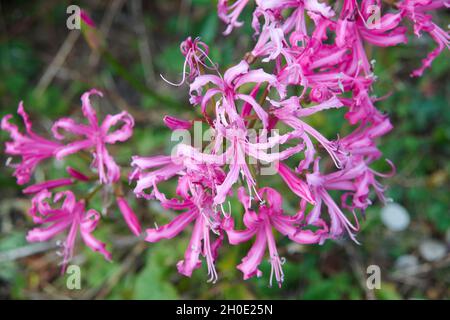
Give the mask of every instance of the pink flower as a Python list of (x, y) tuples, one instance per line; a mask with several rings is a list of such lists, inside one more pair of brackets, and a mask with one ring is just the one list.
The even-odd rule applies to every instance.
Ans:
[[(308, 217), (308, 223), (313, 224), (321, 217), (322, 206), (323, 202), (327, 207), (331, 222), (330, 229), (330, 237), (335, 238), (341, 237), (345, 229), (353, 241), (358, 243), (353, 232), (359, 231), (359, 222), (356, 214), (355, 209), (365, 210), (371, 203), (369, 199), (369, 187), (372, 186), (381, 200), (384, 201), (384, 188), (380, 183), (375, 180), (375, 175), (387, 177), (391, 175), (382, 175), (369, 168), (363, 160), (357, 161), (347, 168), (327, 174), (320, 173), (319, 164), (320, 158), (316, 158), (314, 166), (314, 172), (306, 175), (307, 181), (312, 191), (316, 203)], [(343, 207), (351, 210), (355, 220), (355, 225), (350, 221), (329, 194), (328, 190), (338, 190), (346, 192), (342, 196)], [(345, 202), (348, 196), (353, 196), (353, 203), (349, 206)]]
[[(268, 153), (266, 152), (275, 146), (281, 145), (292, 139), (300, 137), (299, 131), (294, 131), (284, 135), (275, 135), (263, 141), (259, 138), (259, 142), (253, 143), (249, 142), (247, 137), (248, 135), (244, 130), (237, 127), (230, 127), (226, 128), (217, 126), (219, 133), (229, 141), (230, 146), (225, 152), (225, 157), (228, 164), (229, 162), (229, 171), (223, 183), (216, 188), (216, 195), (214, 199), (214, 204), (222, 204), (225, 200), (232, 187), (238, 181), (240, 172), (248, 186), (249, 193), (255, 188), (256, 183), (251, 173), (246, 160), (248, 155), (257, 160), (263, 161), (267, 163), (275, 163), (284, 160), (297, 153), (303, 148), (303, 144), (298, 144), (294, 147), (290, 147), (280, 152)], [(221, 141), (220, 136), (217, 141)]]
[(343, 107), (342, 103), (334, 96), (328, 100), (317, 105), (306, 108), (302, 108), (299, 101), (299, 97), (294, 96), (281, 102), (278, 102), (270, 100), (271, 104), (275, 107), (272, 112), (278, 119), (299, 132), (304, 132), (301, 136), (306, 145), (305, 159), (300, 164), (297, 170), (301, 171), (308, 168), (313, 161), (314, 156), (316, 152), (311, 139), (310, 136), (315, 138), (331, 156), (337, 167), (340, 167), (340, 161), (338, 156), (339, 152), (334, 144), (326, 138), (317, 130), (305, 122), (301, 118), (306, 117), (321, 111), (328, 109)]
[[(199, 37), (193, 39), (189, 36), (186, 40), (181, 43), (180, 48), (181, 52), (185, 58), (182, 75), (182, 80), (178, 83), (173, 83), (167, 80), (161, 75), (162, 78), (171, 85), (178, 86), (182, 85), (186, 79), (187, 74), (189, 81), (193, 81), (197, 76), (201, 74), (203, 68), (215, 70), (218, 69), (208, 56), (209, 50), (207, 45), (201, 41)], [(207, 60), (211, 64), (210, 66), (204, 61)], [(186, 72), (189, 67), (189, 73)]]
[[(198, 76), (190, 86), (191, 100), (192, 104), (201, 104), (202, 113), (206, 113), (206, 106), (213, 96), (220, 95), (219, 101), (223, 104), (226, 113), (230, 118), (232, 122), (243, 122), (242, 118), (239, 116), (235, 102), (237, 100), (241, 100), (251, 105), (266, 129), (268, 122), (268, 115), (255, 99), (250, 95), (238, 93), (237, 90), (245, 84), (252, 83), (258, 84), (266, 82), (271, 86), (276, 85), (276, 80), (275, 76), (266, 73), (261, 69), (253, 70), (249, 70), (249, 64), (245, 61), (241, 61), (239, 64), (231, 68), (226, 71), (223, 78), (215, 75), (204, 75)], [(207, 85), (209, 82), (215, 86), (207, 90), (203, 96), (201, 96), (201, 88)]]
[(227, 27), (223, 34), (226, 35), (230, 34), (233, 28), (242, 26), (242, 22), (238, 21), (239, 16), (247, 4), (249, 0), (236, 0), (232, 5), (228, 5), (229, 0), (218, 0), (218, 14), (219, 18), (227, 24)]
[[(193, 185), (189, 180), (189, 176), (183, 176), (179, 181), (177, 193), (182, 199), (168, 199), (155, 188), (155, 195), (165, 209), (182, 210), (186, 210), (171, 221), (168, 225), (158, 226), (146, 230), (147, 235), (146, 241), (153, 242), (157, 242), (163, 239), (170, 239), (174, 237), (187, 227), (190, 223), (194, 222), (194, 227), (190, 241), (186, 250), (184, 259), (178, 262), (177, 267), (180, 274), (190, 277), (195, 269), (200, 268), (201, 262), (198, 256), (203, 255), (206, 259), (208, 269), (209, 281), (215, 282), (217, 279), (217, 273), (214, 266), (214, 263), (217, 256), (217, 251), (221, 244), (223, 237), (220, 228), (220, 217), (212, 208), (212, 199), (200, 184)], [(211, 231), (217, 234), (218, 237), (213, 243), (210, 236)]]
[(338, 21), (335, 26), (336, 36), (336, 45), (340, 47), (347, 47), (352, 48), (352, 61), (348, 66), (347, 75), (356, 69), (358, 64), (362, 64), (363, 69), (367, 75), (371, 74), (371, 69), (370, 64), (365, 52), (363, 40), (378, 46), (393, 46), (398, 44), (407, 42), (406, 34), (406, 28), (398, 26), (401, 20), (401, 16), (399, 13), (393, 14), (388, 13), (382, 16), (379, 21), (375, 20), (374, 12), (370, 9), (376, 6), (381, 12), (381, 5), (380, 1), (366, 0), (362, 2), (360, 9), (356, 0), (344, 0), (343, 7)]
[(262, 57), (266, 56), (266, 58), (262, 59), (262, 62), (267, 62), (276, 59), (282, 52), (284, 47), (287, 46), (282, 28), (279, 27), (277, 21), (271, 21), (270, 16), (264, 12), (263, 13), (265, 19), (265, 23), (259, 36), (256, 44), (254, 48), (251, 53), (255, 57)]
[(76, 201), (74, 194), (70, 191), (66, 191), (55, 194), (53, 201), (56, 202), (63, 200), (62, 204), (60, 208), (53, 208), (45, 201), (53, 196), (47, 190), (43, 190), (34, 197), (32, 201), (32, 206), (30, 210), (30, 214), (36, 224), (47, 225), (47, 227), (41, 228), (35, 228), (29, 231), (26, 238), (30, 242), (37, 242), (48, 241), (64, 231), (68, 229), (68, 234), (63, 244), (63, 270), (72, 257), (76, 239), (79, 232), (85, 244), (94, 251), (101, 253), (107, 260), (111, 260), (111, 255), (105, 248), (105, 244), (96, 239), (91, 233), (96, 229), (100, 216), (98, 212), (92, 209), (85, 211), (85, 205), (83, 201)]
[(20, 133), (18, 127), (8, 121), (12, 118), (12, 115), (7, 115), (2, 119), (1, 126), (2, 130), (9, 131), (12, 141), (6, 143), (5, 153), (14, 156), (19, 156), (22, 158), (22, 162), (17, 164), (8, 164), (15, 169), (13, 176), (14, 175), (17, 179), (17, 183), (21, 185), (27, 183), (30, 179), (37, 165), (44, 160), (53, 157), (57, 149), (61, 147), (59, 143), (46, 139), (33, 132), (32, 128), (32, 124), (27, 114), (24, 109), (22, 101), (21, 103), (20, 101), (17, 113), (23, 118), (26, 130), (25, 134)]
[(411, 20), (414, 24), (414, 32), (418, 38), (422, 30), (423, 31), (427, 32), (436, 43), (437, 47), (422, 61), (423, 63), (420, 68), (412, 72), (411, 76), (421, 76), (426, 68), (430, 67), (433, 61), (445, 48), (450, 49), (450, 36), (448, 31), (445, 31), (431, 21), (432, 16), (425, 12), (443, 7), (450, 7), (449, 1), (445, 0), (403, 0), (398, 5), (401, 10), (402, 15)]
[[(131, 165), (135, 168), (128, 179), (133, 180), (137, 180), (137, 184), (133, 192), (139, 197), (143, 197), (148, 199), (152, 198), (152, 193), (145, 193), (145, 190), (153, 188), (153, 186), (161, 181), (167, 180), (181, 173), (184, 168), (183, 164), (178, 164), (173, 161), (171, 156), (161, 156), (145, 157), (133, 156)], [(147, 172), (148, 169), (156, 169), (152, 171)]]
[[(130, 138), (133, 132), (134, 120), (126, 111), (115, 115), (107, 115), (102, 123), (99, 125), (96, 113), (92, 107), (90, 101), (90, 95), (94, 94), (102, 96), (102, 92), (92, 89), (90, 91), (83, 94), (81, 99), (83, 115), (87, 118), (89, 124), (79, 124), (69, 118), (63, 118), (55, 122), (52, 128), (55, 138), (61, 140), (65, 138), (59, 131), (62, 129), (76, 136), (83, 136), (83, 139), (70, 143), (58, 149), (55, 156), (60, 159), (68, 155), (79, 152), (81, 150), (92, 150), (93, 160), (92, 167), (98, 171), (99, 179), (101, 183), (112, 183), (120, 180), (120, 168), (108, 152), (106, 145), (125, 141)], [(122, 123), (121, 127), (111, 132), (112, 128)]]
[(326, 237), (326, 225), (321, 221), (315, 225), (323, 227), (315, 232), (308, 230), (303, 230), (299, 227), (303, 218), (302, 212), (295, 216), (288, 216), (283, 214), (282, 205), (282, 197), (278, 192), (269, 187), (260, 189), (259, 194), (261, 198), (266, 198), (266, 202), (259, 207), (258, 213), (248, 208), (249, 199), (245, 193), (245, 189), (241, 187), (238, 192), (239, 199), (245, 208), (244, 221), (246, 229), (242, 231), (238, 231), (234, 230), (234, 221), (230, 218), (224, 222), (224, 228), (227, 234), (230, 244), (234, 245), (248, 241), (255, 236), (255, 241), (247, 256), (242, 259), (242, 263), (236, 267), (244, 273), (244, 280), (254, 276), (260, 277), (262, 273), (258, 268), (264, 256), (267, 247), (268, 247), (270, 256), (269, 261), (272, 267), (270, 281), (271, 286), (273, 274), (280, 287), (284, 279), (282, 268), (284, 261), (278, 254), (275, 238), (272, 229), (274, 228), (284, 236), (288, 236), (290, 240), (302, 244), (321, 243)]

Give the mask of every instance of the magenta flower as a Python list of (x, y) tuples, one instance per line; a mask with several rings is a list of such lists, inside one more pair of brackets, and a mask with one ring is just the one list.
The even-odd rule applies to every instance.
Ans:
[(242, 22), (238, 21), (239, 16), (247, 4), (249, 0), (236, 0), (232, 5), (228, 5), (229, 0), (218, 0), (218, 14), (219, 18), (227, 24), (227, 27), (223, 34), (226, 35), (230, 34), (233, 28), (242, 26)]
[(352, 48), (352, 63), (348, 65), (347, 74), (351, 74), (357, 67), (360, 63), (366, 75), (372, 74), (371, 67), (363, 46), (363, 40), (368, 42), (377, 46), (393, 46), (402, 43), (407, 43), (407, 39), (405, 35), (406, 31), (406, 27), (398, 27), (401, 20), (401, 13), (392, 14), (388, 13), (382, 16), (379, 21), (375, 20), (372, 16), (371, 6), (375, 5), (381, 9), (381, 1), (373, 0), (363, 0), (360, 9), (356, 0), (344, 0), (342, 11), (338, 21), (335, 26), (336, 36), (336, 45), (340, 47), (348, 47)]
[[(218, 132), (229, 141), (230, 146), (225, 152), (225, 158), (229, 166), (229, 171), (223, 183), (216, 188), (216, 195), (214, 199), (214, 204), (222, 204), (225, 200), (232, 187), (237, 181), (241, 172), (247, 185), (249, 192), (255, 189), (256, 183), (251, 173), (246, 160), (248, 155), (257, 160), (263, 161), (267, 163), (275, 163), (284, 160), (297, 153), (303, 148), (303, 144), (298, 144), (294, 147), (290, 147), (280, 152), (270, 153), (266, 151), (277, 145), (281, 145), (292, 139), (300, 137), (299, 131), (293, 131), (287, 134), (281, 136), (277, 135), (269, 138), (265, 141), (254, 143), (249, 142), (245, 130), (234, 127), (225, 128), (217, 125)], [(218, 141), (221, 141), (220, 137), (217, 137)], [(254, 194), (258, 197), (258, 192)]]
[(273, 113), (278, 119), (299, 132), (304, 132), (301, 136), (306, 145), (305, 158), (299, 165), (297, 169), (299, 172), (308, 168), (313, 161), (315, 153), (315, 149), (310, 136), (316, 139), (330, 155), (337, 167), (340, 167), (340, 161), (338, 156), (339, 152), (334, 143), (325, 138), (321, 133), (301, 119), (321, 111), (332, 108), (338, 108), (344, 106), (335, 96), (315, 106), (304, 108), (300, 105), (299, 98), (295, 96), (281, 102), (277, 102), (270, 100), (272, 105), (274, 106)]
[[(143, 197), (147, 199), (151, 199), (153, 194), (145, 193), (145, 190), (153, 188), (155, 184), (169, 179), (181, 173), (184, 168), (183, 164), (178, 164), (174, 162), (171, 156), (163, 156), (145, 157), (133, 156), (131, 165), (135, 168), (128, 179), (133, 180), (137, 180), (137, 184), (133, 192), (139, 197)], [(156, 169), (152, 171), (146, 171), (149, 169)]]
[[(254, 30), (254, 46), (249, 48), (242, 61), (221, 73), (209, 57), (209, 47), (197, 38), (188, 38), (180, 44), (180, 50), (185, 58), (181, 83), (172, 84), (178, 86), (187, 80), (190, 84), (190, 104), (200, 107), (204, 119), (199, 120), (208, 128), (208, 143), (180, 143), (168, 156), (132, 157), (130, 181), (136, 181), (134, 192), (137, 197), (158, 201), (164, 209), (180, 212), (167, 225), (146, 229), (146, 241), (153, 242), (173, 238), (193, 224), (192, 234), (183, 259), (176, 264), (180, 274), (190, 277), (205, 259), (210, 281), (215, 282), (218, 277), (215, 265), (225, 232), (232, 246), (254, 239), (253, 246), (237, 267), (245, 279), (262, 274), (259, 268), (267, 249), (271, 266), (270, 285), (274, 276), (280, 287), (284, 279), (282, 267), (285, 259), (279, 256), (276, 242), (277, 236), (301, 244), (321, 244), (328, 239), (337, 239), (347, 235), (356, 242), (356, 234), (359, 230), (359, 218), (372, 203), (371, 193), (375, 192), (380, 202), (385, 202), (385, 187), (376, 179), (390, 177), (396, 171), (392, 163), (392, 173), (382, 174), (370, 168), (373, 162), (383, 157), (376, 140), (387, 134), (393, 127), (388, 116), (378, 110), (376, 104), (381, 99), (372, 94), (377, 78), (374, 72), (375, 60), (370, 60), (368, 46), (384, 47), (407, 43), (406, 28), (401, 24), (406, 20), (411, 20), (416, 36), (426, 31), (438, 45), (423, 61), (422, 66), (411, 74), (419, 76), (449, 44), (450, 35), (432, 21), (432, 11), (450, 6), (448, 0), (402, 0), (390, 10), (381, 10), (382, 0), (345, 0), (332, 8), (326, 0), (255, 0), (251, 25)], [(107, 145), (128, 140), (133, 132), (134, 120), (127, 112), (107, 116), (100, 122), (90, 103), (90, 94), (103, 95), (93, 88), (82, 96), (82, 112), (88, 123), (80, 123), (68, 118), (59, 119), (51, 128), (57, 141), (65, 139), (64, 131), (76, 138), (64, 144), (45, 139), (35, 134), (21, 103), (18, 112), (24, 118), (26, 133), (20, 133), (17, 127), (9, 122), (11, 114), (2, 119), (2, 129), (9, 132), (12, 140), (6, 144), (6, 154), (22, 157), (21, 163), (12, 165), (19, 185), (28, 182), (36, 166), (45, 159), (54, 157), (60, 159), (77, 152), (87, 152), (93, 155), (92, 167), (97, 173), (101, 183), (80, 201), (70, 190), (56, 193), (54, 202), (63, 201), (58, 209), (47, 203), (51, 189), (70, 188), (75, 184), (95, 182), (96, 176), (67, 167), (68, 176), (36, 183), (22, 190), (27, 194), (35, 194), (30, 212), (34, 222), (44, 226), (31, 230), (26, 237), (30, 241), (47, 241), (68, 230), (63, 253), (63, 266), (71, 259), (78, 231), (86, 245), (110, 259), (103, 243), (92, 236), (100, 216), (95, 210), (85, 210), (85, 202), (101, 190), (105, 195), (114, 190), (116, 204), (131, 232), (139, 238), (142, 230), (136, 215), (122, 191), (120, 168), (108, 151)], [(218, 0), (218, 16), (227, 24), (225, 34), (242, 25), (239, 17), (250, 0)], [(279, 191), (264, 185), (271, 184), (263, 165), (273, 164), (273, 174), (277, 174), (292, 192), (300, 208), (294, 215), (287, 215), (282, 208), (283, 198)], [(331, 109), (344, 109), (345, 134), (327, 137), (312, 120), (326, 118)], [(173, 131), (183, 130), (196, 135), (194, 121), (166, 115), (163, 120), (165, 125)], [(162, 193), (161, 183), (176, 179), (177, 187), (171, 198)], [(239, 200), (244, 208), (244, 215), (230, 207), (235, 188)], [(234, 223), (237, 219), (244, 223), (245, 230), (234, 230)], [(88, 26), (94, 25), (83, 11), (82, 18)], [(264, 64), (262, 68), (251, 70), (251, 64)], [(319, 162), (322, 157), (326, 162), (321, 171)]]
[(271, 286), (273, 274), (280, 287), (284, 279), (282, 268), (284, 261), (278, 254), (275, 238), (272, 229), (274, 228), (284, 236), (288, 236), (290, 240), (294, 241), (301, 244), (322, 243), (326, 236), (327, 232), (326, 225), (321, 221), (317, 221), (316, 225), (323, 227), (314, 232), (310, 230), (303, 230), (299, 227), (303, 219), (303, 213), (293, 216), (288, 216), (283, 214), (282, 205), (282, 197), (278, 192), (271, 188), (262, 188), (259, 192), (261, 198), (266, 198), (266, 202), (259, 207), (258, 213), (248, 208), (249, 199), (245, 192), (245, 188), (241, 187), (238, 192), (239, 199), (245, 208), (244, 223), (247, 229), (240, 231), (234, 230), (234, 221), (230, 218), (224, 222), (224, 228), (227, 234), (230, 244), (237, 244), (248, 241), (255, 236), (255, 241), (247, 256), (242, 259), (242, 263), (236, 267), (244, 273), (244, 280), (254, 276), (260, 277), (262, 273), (258, 268), (264, 256), (267, 246), (269, 250), (269, 261), (272, 267), (270, 281)]
[(63, 258), (63, 270), (72, 257), (78, 232), (79, 232), (83, 241), (89, 248), (102, 254), (106, 260), (111, 260), (111, 255), (105, 248), (105, 244), (96, 239), (91, 233), (96, 229), (100, 216), (98, 212), (92, 209), (85, 211), (85, 205), (83, 201), (77, 201), (74, 195), (71, 191), (67, 191), (56, 193), (53, 199), (55, 203), (63, 200), (62, 204), (60, 208), (53, 208), (48, 204), (46, 199), (51, 198), (51, 193), (44, 189), (34, 197), (32, 201), (32, 206), (30, 210), (30, 214), (36, 224), (47, 225), (47, 227), (41, 228), (35, 228), (29, 231), (26, 238), (30, 242), (40, 242), (52, 239), (65, 230), (68, 230), (68, 234), (63, 244), (63, 250), (62, 254)]
[[(384, 192), (385, 188), (375, 179), (375, 175), (382, 176), (390, 176), (380, 174), (369, 168), (364, 161), (355, 162), (348, 168), (324, 175), (319, 170), (319, 162), (320, 158), (316, 158), (314, 165), (314, 172), (306, 175), (307, 182), (311, 189), (316, 203), (308, 217), (308, 223), (313, 224), (320, 218), (323, 204), (327, 207), (331, 222), (330, 229), (330, 237), (335, 238), (341, 237), (345, 229), (351, 239), (358, 243), (353, 232), (359, 231), (359, 222), (355, 210), (359, 209), (364, 212), (367, 206), (371, 204), (369, 197), (370, 186), (372, 186), (381, 200), (384, 202)], [(354, 224), (350, 221), (329, 194), (328, 190), (339, 190), (345, 192), (342, 197), (343, 202), (342, 206), (351, 210), (355, 220)], [(344, 203), (348, 196), (353, 196), (353, 201), (351, 205)]]
[[(207, 45), (201, 41), (199, 37), (193, 39), (189, 36), (186, 40), (181, 43), (180, 48), (181, 52), (185, 58), (182, 74), (182, 80), (178, 83), (173, 83), (167, 80), (161, 75), (162, 78), (171, 85), (178, 86), (182, 85), (186, 79), (186, 74), (189, 81), (193, 81), (197, 76), (201, 74), (202, 69), (211, 69), (215, 71), (216, 67), (209, 57), (208, 55), (209, 49)], [(206, 59), (210, 64), (209, 66), (206, 62)], [(188, 74), (187, 69), (190, 69)]]
[[(92, 89), (88, 92), (84, 93), (81, 99), (83, 115), (87, 118), (89, 124), (79, 124), (69, 118), (63, 118), (55, 122), (52, 128), (55, 138), (61, 140), (65, 138), (59, 131), (62, 129), (76, 136), (83, 136), (83, 139), (73, 142), (59, 148), (56, 153), (56, 157), (60, 159), (68, 155), (84, 150), (92, 150), (93, 160), (92, 167), (98, 171), (99, 179), (101, 183), (112, 183), (120, 180), (120, 168), (108, 152), (106, 145), (125, 141), (133, 134), (134, 119), (126, 111), (115, 115), (107, 115), (102, 123), (99, 125), (96, 113), (92, 107), (90, 101), (90, 95), (94, 94), (102, 96), (102, 92)], [(114, 131), (110, 130), (122, 122), (122, 126)]]
[[(206, 106), (215, 95), (219, 95), (222, 103), (225, 109), (226, 114), (230, 117), (231, 122), (242, 122), (242, 118), (239, 116), (235, 102), (237, 100), (241, 100), (251, 105), (253, 109), (263, 123), (265, 129), (268, 124), (268, 115), (254, 98), (250, 95), (238, 93), (237, 91), (242, 85), (250, 83), (260, 84), (266, 82), (271, 86), (276, 85), (276, 78), (260, 69), (254, 70), (249, 70), (249, 64), (245, 61), (241, 61), (239, 64), (231, 68), (226, 71), (223, 78), (215, 75), (204, 75), (198, 76), (190, 86), (191, 99), (191, 103), (201, 105), (202, 113), (206, 113)], [(208, 89), (202, 97), (200, 89), (209, 83), (213, 84), (215, 87)]]
[(411, 20), (414, 25), (414, 32), (417, 37), (420, 37), (422, 31), (427, 32), (436, 43), (437, 47), (424, 59), (421, 67), (411, 73), (411, 76), (421, 76), (426, 68), (430, 67), (433, 61), (445, 48), (450, 49), (450, 36), (448, 31), (445, 31), (438, 26), (431, 20), (433, 17), (425, 12), (443, 7), (450, 8), (450, 2), (447, 0), (403, 0), (398, 5), (401, 10), (401, 14)]
[(16, 125), (10, 123), (9, 121), (12, 117), (12, 115), (7, 115), (2, 119), (1, 126), (2, 130), (9, 131), (12, 141), (6, 143), (5, 153), (14, 156), (18, 156), (22, 158), (22, 162), (17, 164), (11, 163), (7, 164), (15, 169), (13, 176), (17, 178), (17, 183), (21, 185), (27, 183), (30, 179), (37, 165), (44, 160), (53, 157), (57, 149), (61, 147), (59, 143), (46, 139), (33, 132), (32, 128), (32, 124), (23, 106), (23, 102), (20, 102), (17, 112), (22, 118), (25, 125), (26, 133), (22, 135)]
[[(182, 199), (173, 199), (167, 200), (165, 196), (159, 192), (155, 186), (155, 195), (165, 209), (182, 210), (187, 210), (176, 217), (168, 224), (160, 227), (152, 228), (146, 230), (146, 241), (153, 242), (157, 242), (163, 239), (170, 239), (174, 237), (187, 227), (190, 223), (194, 222), (194, 227), (190, 241), (186, 250), (184, 259), (178, 262), (177, 267), (180, 274), (190, 277), (193, 271), (201, 266), (200, 255), (203, 255), (206, 259), (208, 269), (209, 281), (215, 282), (217, 279), (217, 273), (215, 269), (214, 263), (217, 256), (217, 251), (222, 242), (222, 236), (220, 228), (220, 217), (212, 208), (212, 200), (211, 196), (207, 194), (200, 184), (193, 185), (189, 180), (189, 176), (183, 176), (179, 181), (177, 193)], [(210, 236), (211, 231), (217, 234), (218, 237), (213, 243)]]

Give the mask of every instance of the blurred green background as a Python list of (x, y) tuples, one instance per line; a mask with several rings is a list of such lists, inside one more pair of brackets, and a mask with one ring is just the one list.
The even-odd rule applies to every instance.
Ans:
[[(54, 244), (26, 244), (25, 233), (33, 225), (26, 212), (30, 204), (11, 176), (12, 170), (4, 166), (7, 157), (1, 152), (0, 186), (0, 298), (27, 299), (220, 299), (405, 299), (445, 299), (449, 297), (450, 269), (449, 245), (450, 237), (450, 172), (449, 53), (445, 51), (421, 79), (410, 78), (409, 74), (435, 45), (425, 34), (421, 39), (411, 38), (410, 44), (381, 50), (368, 48), (376, 61), (375, 72), (379, 78), (374, 89), (378, 97), (392, 93), (389, 98), (378, 103), (379, 108), (390, 114), (395, 129), (378, 143), (386, 156), (396, 164), (398, 171), (396, 176), (383, 182), (388, 186), (387, 196), (406, 209), (411, 221), (404, 231), (391, 231), (381, 219), (381, 205), (378, 201), (368, 210), (359, 235), (360, 246), (345, 240), (327, 243), (322, 246), (300, 246), (278, 238), (280, 254), (288, 259), (284, 266), (285, 282), (282, 288), (267, 286), (271, 267), (266, 259), (262, 265), (263, 277), (243, 282), (241, 273), (235, 267), (246, 253), (250, 244), (237, 247), (226, 245), (221, 249), (218, 263), (219, 279), (216, 284), (208, 284), (205, 265), (189, 279), (177, 274), (175, 265), (182, 257), (190, 236), (188, 231), (175, 239), (151, 245), (133, 238), (116, 210), (110, 210), (95, 233), (113, 252), (114, 260), (111, 264), (81, 245), (77, 246), (74, 262), (82, 267), (82, 290), (66, 289), (66, 275), (60, 275)], [(183, 58), (179, 51), (179, 43), (188, 36), (200, 36), (210, 47), (210, 56), (223, 70), (240, 60), (253, 45), (250, 10), (245, 11), (242, 18), (247, 24), (227, 38), (220, 33), (226, 28), (217, 18), (215, 1), (206, 0), (102, 1), (0, 1), (0, 116), (15, 112), (21, 99), (33, 118), (36, 131), (47, 133), (53, 121), (64, 115), (80, 115), (80, 94), (94, 86), (106, 93), (100, 104), (105, 112), (129, 111), (137, 120), (134, 138), (120, 145), (119, 163), (126, 167), (132, 154), (150, 155), (170, 152), (170, 132), (161, 122), (165, 114), (192, 117), (195, 112), (188, 102), (188, 86), (172, 87), (160, 79), (160, 74), (173, 81), (180, 79)], [(88, 11), (102, 34), (108, 54), (100, 53), (87, 44), (86, 38), (95, 40), (95, 33), (85, 36), (66, 28), (67, 6), (77, 4)], [(165, 222), (168, 214), (155, 203), (132, 200), (144, 227)], [(342, 127), (342, 112), (328, 112), (313, 119), (314, 124), (329, 138), (335, 137)], [(373, 264), (380, 266), (382, 278), (381, 289), (371, 291), (366, 288), (366, 267)], [(61, 163), (51, 162), (38, 169), (35, 176), (38, 181), (57, 177), (64, 169)], [(445, 27), (449, 16), (444, 14), (436, 20)], [(277, 179), (272, 185), (283, 192), (286, 187)], [(100, 211), (103, 199), (97, 199), (91, 204)], [(287, 207), (295, 207), (294, 197), (288, 198)], [(3, 131), (0, 135), (2, 144), (9, 138)], [(379, 163), (377, 169), (386, 170), (385, 164)]]

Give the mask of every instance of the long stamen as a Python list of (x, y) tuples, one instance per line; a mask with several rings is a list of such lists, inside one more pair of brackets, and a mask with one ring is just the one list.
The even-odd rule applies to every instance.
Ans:
[(271, 272), (269, 284), (271, 288), (272, 284), (272, 279), (274, 274), (280, 288), (284, 280), (284, 273), (282, 269), (282, 265), (283, 265), (285, 260), (284, 258), (280, 259), (276, 246), (274, 236), (273, 236), (270, 223), (266, 223), (266, 232), (269, 250), (270, 257), (269, 261), (271, 265)]
[(208, 274), (210, 277), (207, 281), (215, 284), (218, 278), (218, 275), (214, 265), (214, 259), (211, 251), (211, 247), (209, 235), (209, 229), (210, 229), (206, 224), (203, 229), (204, 235), (203, 234), (204, 253), (206, 258), (208, 270)]

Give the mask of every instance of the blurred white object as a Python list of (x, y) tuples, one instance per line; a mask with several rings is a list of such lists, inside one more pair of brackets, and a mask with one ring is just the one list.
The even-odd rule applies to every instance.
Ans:
[(447, 250), (446, 246), (442, 243), (435, 240), (426, 240), (421, 243), (419, 247), (419, 251), (422, 257), (427, 261), (431, 262), (440, 260), (445, 257)]
[(396, 261), (394, 266), (397, 271), (400, 271), (405, 274), (412, 274), (416, 271), (419, 264), (419, 259), (414, 255), (410, 255), (406, 254), (408, 255), (403, 255), (399, 257)]
[(410, 222), (410, 216), (406, 209), (400, 205), (396, 203), (390, 203), (382, 208), (381, 213), (381, 221), (385, 224), (387, 228), (393, 231), (400, 231), (405, 230), (408, 226)]

